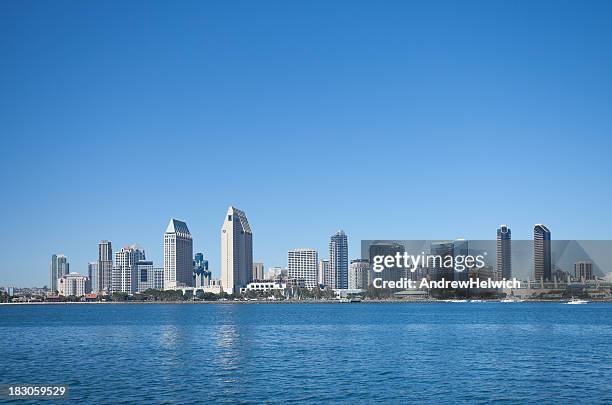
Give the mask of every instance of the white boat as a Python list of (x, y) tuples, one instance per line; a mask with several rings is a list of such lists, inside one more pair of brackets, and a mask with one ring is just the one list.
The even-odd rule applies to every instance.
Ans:
[(503, 299), (499, 302), (506, 303), (512, 303), (523, 302), (524, 300), (516, 298), (507, 298)]
[(576, 305), (583, 304), (587, 304), (588, 302), (589, 301), (573, 298), (573, 297), (568, 301), (564, 303), (567, 304)]

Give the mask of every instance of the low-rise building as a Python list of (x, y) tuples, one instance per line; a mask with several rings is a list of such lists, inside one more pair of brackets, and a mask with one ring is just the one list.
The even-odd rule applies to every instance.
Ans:
[(61, 296), (72, 296), (79, 297), (85, 295), (87, 292), (88, 281), (88, 277), (81, 275), (77, 273), (68, 273), (59, 278), (57, 282), (58, 294)]

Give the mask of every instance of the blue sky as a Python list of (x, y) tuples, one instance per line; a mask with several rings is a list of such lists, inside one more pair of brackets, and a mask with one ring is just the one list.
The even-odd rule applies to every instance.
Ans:
[(610, 149), (612, 145), (612, 3), (604, 1), (493, 1), (371, 2), (345, 1), (177, 2), (141, 1), (10, 1), (0, 2), (0, 113), (1, 245), (0, 285), (47, 285), (50, 254), (66, 253), (73, 271), (85, 272), (87, 262), (96, 258), (99, 239), (111, 239), (115, 249), (136, 242), (144, 247), (149, 258), (161, 265), (163, 233), (170, 216), (186, 220), (194, 238), (194, 249), (208, 255), (214, 273), (218, 273), (220, 226), (230, 203), (245, 211), (254, 231), (254, 257), (268, 265), (285, 265), (288, 248), (314, 247), (326, 258), (329, 235), (342, 227), (349, 236), (352, 257), (358, 257), (360, 239), (393, 239), (494, 238), (497, 225), (508, 222), (515, 238), (530, 239), (533, 223), (547, 223), (555, 239), (612, 239)]

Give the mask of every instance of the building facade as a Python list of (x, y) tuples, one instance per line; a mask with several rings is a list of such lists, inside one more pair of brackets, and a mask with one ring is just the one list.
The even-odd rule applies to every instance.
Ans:
[(350, 289), (367, 289), (369, 284), (369, 275), (370, 269), (369, 260), (365, 259), (357, 259), (351, 261), (349, 268), (348, 287)]
[(58, 292), (58, 279), (69, 273), (69, 264), (65, 255), (59, 254), (53, 254), (51, 259), (50, 268), (50, 288), (52, 293)]
[(592, 266), (592, 262), (586, 261), (581, 261), (574, 264), (574, 274), (576, 279), (580, 281), (585, 280), (594, 280)]
[(63, 275), (57, 280), (58, 292), (59, 295), (68, 297), (69, 296), (81, 297), (87, 293), (88, 278), (84, 276), (77, 273), (69, 273)]
[(336, 289), (348, 289), (348, 240), (344, 231), (340, 230), (330, 237), (329, 250), (329, 272), (330, 276), (329, 277), (330, 287)]
[(112, 275), (113, 265), (112, 242), (105, 240), (99, 241), (98, 250), (98, 288), (97, 292), (110, 292), (112, 288)]
[(264, 263), (259, 262), (255, 262), (254, 264), (253, 262), (253, 280), (259, 281), (264, 280)]
[(551, 251), (551, 234), (549, 229), (543, 224), (536, 224), (534, 227), (534, 276), (536, 281), (548, 281), (552, 280)]
[(322, 259), (319, 261), (318, 274), (317, 280), (320, 285), (329, 285), (328, 282), (330, 283), (332, 282), (331, 277), (329, 280), (328, 278), (330, 261), (326, 259)]
[(508, 280), (512, 278), (512, 267), (511, 234), (511, 229), (506, 225), (502, 225), (497, 229), (496, 242), (496, 272), (500, 275), (502, 279), (506, 279)]
[(164, 274), (163, 276), (164, 268), (154, 267), (152, 261), (141, 260), (136, 263), (136, 292), (141, 293), (149, 289), (161, 290), (164, 289)]
[(223, 290), (229, 294), (239, 293), (241, 288), (245, 287), (253, 280), (253, 252), (252, 231), (250, 225), (244, 212), (233, 207), (229, 207), (224, 220), (221, 231), (221, 281)]
[(164, 289), (171, 289), (192, 286), (193, 280), (193, 244), (192, 237), (186, 223), (176, 219), (171, 219), (164, 234)]
[(134, 293), (138, 291), (138, 276), (136, 264), (140, 261), (144, 261), (146, 259), (144, 250), (136, 245), (131, 245), (123, 248), (115, 253), (115, 261), (112, 274), (112, 291), (117, 292)]
[(301, 248), (299, 249), (293, 249), (288, 251), (288, 278), (290, 279), (303, 280), (303, 285), (305, 288), (312, 289), (318, 285), (317, 279), (318, 269), (318, 254), (316, 250), (312, 249)]
[(98, 290), (98, 262), (89, 262), (88, 264), (88, 268), (89, 286), (90, 292), (97, 292)]
[(211, 273), (209, 270), (208, 260), (205, 260), (203, 253), (196, 253), (194, 258), (193, 265), (193, 275), (194, 279), (193, 284), (194, 287), (205, 287), (209, 285), (211, 281)]

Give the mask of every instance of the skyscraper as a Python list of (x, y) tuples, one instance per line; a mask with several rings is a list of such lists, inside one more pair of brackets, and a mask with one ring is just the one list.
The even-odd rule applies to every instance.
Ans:
[(318, 283), (321, 284), (326, 285), (330, 285), (331, 280), (328, 280), (329, 268), (329, 260), (325, 259), (321, 259), (319, 262), (318, 275)]
[(106, 240), (102, 240), (99, 244), (98, 265), (98, 292), (110, 292), (112, 287), (112, 271), (113, 267), (112, 246), (111, 242)]
[(318, 260), (317, 250), (304, 248), (299, 249), (293, 249), (288, 251), (288, 277), (291, 279), (296, 279), (300, 285), (303, 281), (305, 288), (312, 289), (317, 286)]
[[(405, 248), (403, 245), (396, 243), (375, 242), (368, 246), (369, 256), (369, 262), (374, 264), (374, 256), (395, 256), (398, 252), (401, 256), (405, 252)], [(384, 281), (399, 281), (406, 273), (404, 268), (399, 268), (394, 265), (390, 266), (383, 265), (384, 269), (380, 272), (374, 272), (372, 268), (370, 268), (370, 276), (369, 281), (371, 284), (374, 279), (379, 278)]]
[(246, 287), (247, 284), (252, 281), (253, 259), (252, 231), (244, 212), (240, 210), (230, 206), (226, 214), (221, 231), (221, 282), (223, 290), (229, 294), (238, 293), (242, 287)]
[(94, 261), (95, 262), (89, 262), (88, 265), (88, 272), (90, 292), (98, 292), (98, 262)]
[(253, 280), (257, 280), (259, 281), (264, 280), (264, 263), (259, 262), (255, 262), (254, 264), (253, 262)]
[(549, 229), (543, 224), (536, 224), (534, 227), (534, 276), (537, 281), (549, 281), (552, 279), (551, 264), (551, 234)]
[(369, 275), (370, 267), (368, 259), (356, 259), (351, 261), (349, 269), (348, 286), (349, 289), (367, 289), (369, 284)]
[(112, 292), (119, 292), (133, 293), (138, 291), (138, 281), (137, 262), (146, 260), (145, 251), (136, 245), (131, 245), (123, 248), (115, 253), (115, 262), (112, 273)]
[(344, 289), (348, 289), (348, 240), (346, 234), (341, 230), (340, 230), (331, 236), (329, 246), (329, 256), (330, 264), (329, 268), (331, 288)]
[(51, 259), (50, 268), (50, 289), (54, 294), (58, 289), (58, 279), (69, 273), (69, 264), (65, 255), (59, 254), (53, 254)]
[(152, 261), (141, 260), (136, 263), (137, 284), (136, 288), (137, 292), (143, 292), (149, 289), (153, 289), (160, 290), (164, 288), (163, 284), (164, 280), (163, 273), (163, 268), (155, 268)]
[(193, 244), (192, 237), (186, 223), (176, 219), (171, 219), (164, 234), (164, 289), (173, 289), (179, 287), (191, 286), (193, 282)]
[(194, 279), (193, 286), (196, 287), (205, 287), (209, 285), (211, 280), (211, 273), (209, 270), (208, 260), (205, 260), (203, 253), (196, 253), (194, 258), (193, 265), (193, 275)]
[(497, 229), (496, 246), (496, 273), (501, 276), (502, 279), (511, 279), (512, 275), (511, 242), (511, 229), (506, 225), (502, 225)]

